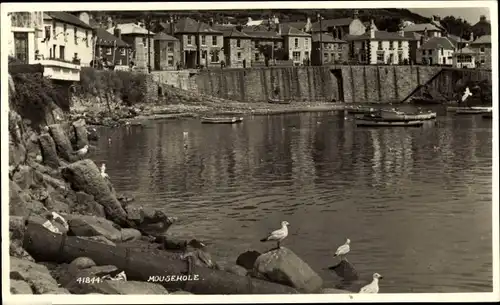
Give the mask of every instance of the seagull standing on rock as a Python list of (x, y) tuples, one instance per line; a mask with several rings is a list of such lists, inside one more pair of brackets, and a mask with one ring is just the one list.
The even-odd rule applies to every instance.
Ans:
[(373, 279), (371, 283), (365, 286), (360, 289), (359, 293), (377, 293), (379, 292), (379, 288), (378, 281), (383, 278), (380, 274), (376, 273), (373, 274)]
[(334, 257), (340, 256), (342, 260), (346, 254), (350, 252), (350, 239), (347, 238), (345, 244), (341, 245), (336, 251), (334, 255)]
[(106, 169), (106, 166), (104, 162), (101, 166), (101, 168), (100, 173), (102, 177), (106, 179), (106, 178), (109, 179), (109, 177), (107, 173), (105, 173)]
[(88, 151), (89, 145), (85, 145), (84, 147), (76, 151), (76, 154), (79, 156), (83, 156), (88, 153)]
[(270, 233), (267, 237), (260, 240), (261, 242), (272, 241), (277, 241), (277, 249), (280, 249), (280, 242), (288, 236), (288, 231), (287, 226), (290, 225), (287, 221), (282, 221), (281, 224), (281, 229), (276, 230)]

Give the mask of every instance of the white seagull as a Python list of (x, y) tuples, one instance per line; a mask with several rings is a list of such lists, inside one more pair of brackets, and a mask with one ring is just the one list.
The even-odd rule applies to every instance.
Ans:
[(86, 154), (87, 154), (89, 146), (87, 145), (84, 146), (84, 147), (76, 151), (76, 154), (80, 156), (82, 156)]
[(383, 278), (380, 274), (376, 273), (373, 274), (373, 279), (371, 283), (365, 286), (360, 289), (359, 293), (377, 293), (379, 292), (379, 288), (378, 281)]
[(261, 242), (272, 241), (277, 241), (277, 247), (279, 250), (280, 246), (280, 242), (287, 237), (288, 233), (287, 225), (291, 225), (286, 221), (282, 221), (281, 224), (281, 229), (276, 230), (270, 233), (267, 237), (260, 240)]
[(347, 238), (345, 244), (339, 246), (334, 255), (334, 257), (339, 256), (340, 256), (342, 260), (343, 258), (346, 254), (350, 252), (350, 239)]
[(463, 103), (469, 96), (472, 96), (472, 94), (469, 89), (470, 88), (466, 87), (465, 91), (461, 99)]
[(101, 166), (100, 173), (103, 178), (109, 178), (108, 174), (106, 172), (105, 174), (106, 168), (106, 166), (104, 162)]

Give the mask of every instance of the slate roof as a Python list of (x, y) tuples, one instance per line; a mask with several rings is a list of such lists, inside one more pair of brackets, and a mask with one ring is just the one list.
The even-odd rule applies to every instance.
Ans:
[[(193, 33), (191, 34), (203, 33), (222, 34), (222, 32), (214, 29), (207, 24), (202, 22), (199, 22), (191, 18), (187, 17), (177, 21), (174, 26), (175, 33)], [(165, 29), (169, 29), (169, 23), (163, 23), (161, 24)]]
[(235, 26), (217, 25), (216, 26), (215, 24), (214, 29), (222, 32), (224, 37), (235, 38), (247, 39), (251, 39), (251, 37), (245, 33), (242, 32), (237, 30)]
[(375, 31), (375, 38), (371, 38), (370, 36), (370, 32), (368, 30), (367, 32), (361, 35), (346, 35), (345, 39), (346, 41), (367, 40), (374, 40), (395, 41), (408, 41), (413, 39), (404, 36), (399, 35), (399, 33), (395, 32), (379, 31)]
[[(327, 31), (329, 27), (335, 26), (338, 27), (347, 26), (351, 24), (351, 22), (355, 19), (351, 18), (341, 18), (337, 19), (321, 20), (321, 31)], [(317, 21), (312, 24), (311, 32), (316, 32), (320, 31), (320, 22)]]
[(420, 40), (420, 39), (423, 35), (420, 34), (415, 32), (404, 32), (404, 37), (409, 38), (411, 40)]
[(57, 12), (45, 12), (44, 17), (44, 19), (52, 19), (60, 21), (69, 24), (83, 28), (92, 30), (93, 28), (88, 24), (79, 19), (77, 16), (65, 12), (59, 11), (55, 11)]
[(314, 33), (316, 34), (312, 34), (312, 41), (315, 42), (320, 42), (320, 38), (321, 40), (321, 42), (334, 43), (347, 43), (346, 41), (338, 39), (333, 37), (333, 35), (326, 33), (324, 33), (320, 35), (320, 33)]
[(449, 50), (451, 49), (455, 49), (455, 46), (452, 41), (451, 41), (446, 37), (433, 37), (423, 44), (420, 48), (421, 49), (439, 49), (441, 48)]
[(428, 32), (429, 31), (442, 31), (434, 25), (430, 23), (423, 23), (421, 24), (411, 24), (407, 26), (403, 29), (406, 32), (416, 32), (425, 31), (426, 28)]
[(171, 41), (177, 41), (178, 39), (174, 37), (163, 32), (158, 32), (153, 38), (154, 40)]
[(310, 37), (311, 35), (311, 34), (306, 33), (291, 26), (286, 24), (279, 25), (281, 28), (281, 35), (284, 36), (291, 36)]
[(462, 54), (476, 54), (476, 51), (473, 50), (467, 47), (465, 47), (455, 52), (454, 53), (455, 56)]
[(243, 28), (242, 32), (253, 38), (268, 39), (282, 39), (282, 36), (277, 33), (278, 32), (272, 31), (255, 31), (251, 28), (246, 27), (244, 28)]
[(99, 46), (113, 46), (115, 41), (116, 41), (116, 45), (119, 47), (130, 47), (128, 44), (121, 39), (115, 36), (104, 29), (102, 28), (97, 28), (96, 31), (97, 42), (95, 43)]
[(491, 35), (484, 35), (474, 40), (476, 41), (471, 42), (471, 45), (484, 44), (491, 44)]
[(280, 24), (285, 25), (293, 27), (300, 30), (302, 29), (306, 26), (307, 22), (305, 21), (296, 21), (294, 22), (290, 22), (282, 23)]
[[(124, 35), (148, 35), (148, 30), (144, 28), (143, 28), (138, 25), (134, 23), (127, 23), (123, 24), (119, 24), (114, 27), (108, 29), (107, 31), (112, 34), (114, 34), (114, 29), (117, 28), (121, 30), (121, 34)], [(149, 35), (155, 35), (155, 33), (151, 31), (149, 31)]]

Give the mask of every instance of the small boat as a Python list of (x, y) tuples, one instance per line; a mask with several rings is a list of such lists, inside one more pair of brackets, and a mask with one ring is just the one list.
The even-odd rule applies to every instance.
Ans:
[(350, 114), (367, 114), (372, 113), (376, 111), (376, 109), (372, 107), (362, 106), (350, 106), (345, 108), (345, 110)]
[(425, 123), (421, 120), (386, 120), (382, 118), (359, 118), (355, 120), (355, 122), (357, 126), (375, 127), (420, 127)]
[(291, 99), (287, 100), (278, 99), (270, 98), (268, 101), (268, 103), (275, 104), (289, 104), (291, 103)]
[(482, 118), (487, 119), (492, 119), (492, 112), (489, 112), (482, 114)]
[(486, 110), (482, 109), (466, 108), (460, 108), (462, 109), (458, 109), (454, 112), (457, 114), (480, 114), (491, 113), (491, 111)]
[(492, 107), (482, 106), (474, 106), (470, 107), (458, 106), (449, 106), (445, 109), (450, 112), (454, 112), (460, 109), (468, 109), (483, 110), (483, 112), (490, 112), (492, 111)]
[(201, 123), (221, 124), (229, 124), (238, 123), (243, 121), (243, 118), (241, 117), (204, 117), (202, 118), (201, 119)]
[(395, 110), (380, 110), (380, 117), (385, 119), (388, 120), (429, 120), (434, 119), (437, 117), (437, 113), (429, 111), (430, 112), (411, 113), (407, 113)]

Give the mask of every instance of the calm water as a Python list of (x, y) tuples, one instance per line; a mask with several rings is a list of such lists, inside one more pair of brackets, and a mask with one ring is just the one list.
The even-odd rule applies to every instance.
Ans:
[[(358, 128), (340, 112), (247, 117), (240, 125), (203, 125), (197, 120), (161, 121), (151, 122), (146, 125), (103, 130), (94, 160), (107, 163), (109, 174), (117, 191), (133, 194), (138, 204), (165, 210), (181, 220), (168, 231), (174, 236), (195, 237), (209, 242), (212, 255), (218, 260), (234, 262), (239, 254), (247, 250), (264, 251), (273, 245), (258, 242), (270, 231), (279, 228), (280, 222), (285, 219), (291, 224), (289, 236), (284, 243), (308, 263), (325, 281), (324, 287), (333, 287), (340, 282), (337, 275), (324, 269), (339, 262), (331, 256), (347, 236), (352, 241), (349, 259), (362, 274), (381, 273), (384, 277), (381, 286), (381, 292), (486, 292), (492, 290), (492, 123), (477, 116), (459, 116), (443, 113), (435, 125), (431, 123), (421, 128)], [(190, 132), (184, 139), (183, 131)]]

